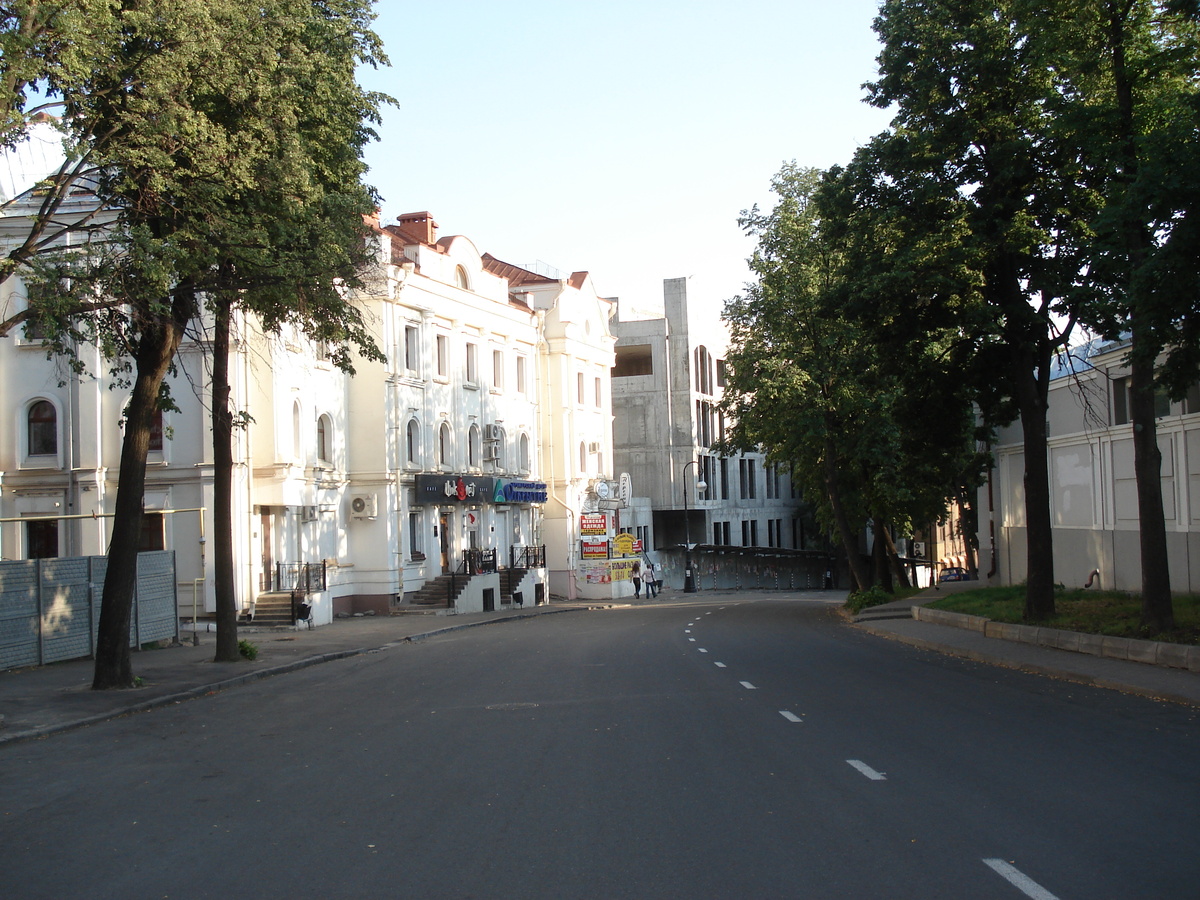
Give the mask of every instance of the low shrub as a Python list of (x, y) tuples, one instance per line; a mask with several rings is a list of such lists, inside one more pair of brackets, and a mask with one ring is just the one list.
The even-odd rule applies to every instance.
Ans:
[(880, 585), (875, 585), (866, 590), (851, 593), (845, 602), (844, 608), (855, 614), (866, 608), (880, 605), (896, 599), (895, 595), (885, 590)]
[(243, 639), (238, 641), (238, 648), (241, 656), (248, 660), (253, 660), (257, 657), (258, 649), (256, 645), (248, 640)]

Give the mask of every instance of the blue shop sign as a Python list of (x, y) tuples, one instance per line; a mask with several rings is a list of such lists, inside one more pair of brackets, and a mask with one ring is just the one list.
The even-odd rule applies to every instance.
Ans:
[(509, 481), (501, 482), (497, 480), (495, 502), (518, 503), (546, 503), (548, 498), (546, 483), (530, 481)]

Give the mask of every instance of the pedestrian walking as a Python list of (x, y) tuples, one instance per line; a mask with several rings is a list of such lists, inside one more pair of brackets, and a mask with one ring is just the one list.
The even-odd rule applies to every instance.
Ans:
[(634, 561), (632, 568), (632, 578), (635, 594), (635, 599), (640, 599), (641, 588), (642, 584), (641, 571), (641, 566), (640, 561)]
[(646, 568), (644, 580), (648, 598), (652, 599), (657, 597), (660, 585), (658, 579), (656, 569), (653, 563), (648, 561)]

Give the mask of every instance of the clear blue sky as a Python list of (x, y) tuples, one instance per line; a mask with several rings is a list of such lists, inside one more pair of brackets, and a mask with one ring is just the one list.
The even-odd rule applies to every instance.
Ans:
[(661, 302), (662, 279), (690, 275), (689, 297), (714, 305), (739, 292), (748, 275), (744, 262), (753, 246), (736, 225), (741, 209), (770, 205), (769, 180), (785, 160), (821, 168), (848, 161), (854, 150), (886, 127), (888, 115), (863, 103), (862, 84), (873, 78), (878, 45), (871, 27), (878, 0), (744, 0), (737, 2), (666, 0), (455, 2), (379, 0), (377, 27), (392, 66), (361, 75), (365, 86), (392, 94), (399, 106), (386, 110), (380, 141), (367, 150), (368, 179), (382, 194), (385, 223), (408, 211), (430, 210), (445, 234), (464, 234), (482, 250), (517, 265), (543, 261), (564, 271), (589, 270), (600, 292), (645, 309)]

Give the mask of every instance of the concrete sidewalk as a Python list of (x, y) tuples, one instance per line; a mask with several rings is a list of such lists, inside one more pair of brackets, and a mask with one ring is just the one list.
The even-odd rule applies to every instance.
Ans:
[(987, 663), (1156, 699), (1200, 707), (1200, 673), (1185, 669), (1092, 655), (984, 635), (982, 631), (917, 620), (912, 617), (912, 607), (922, 606), (950, 593), (980, 587), (978, 582), (951, 582), (902, 600), (863, 610), (853, 621), (855, 626), (876, 635), (926, 649)]

